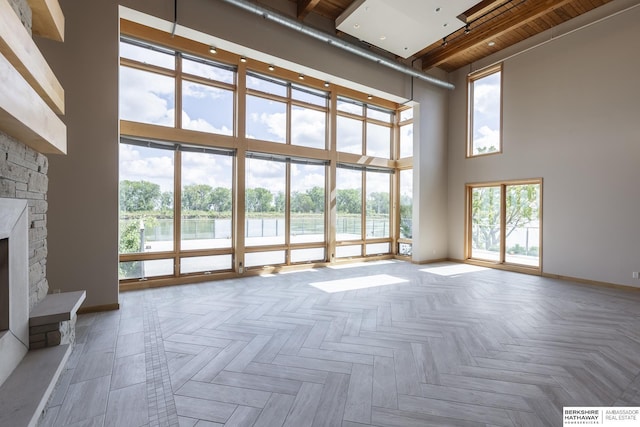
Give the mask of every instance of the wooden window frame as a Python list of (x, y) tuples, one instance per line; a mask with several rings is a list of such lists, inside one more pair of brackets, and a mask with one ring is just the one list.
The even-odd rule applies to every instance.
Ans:
[[(180, 257), (228, 254), (227, 250), (178, 251), (177, 247), (170, 253), (120, 254), (120, 260), (127, 261), (174, 258), (174, 275), (120, 281), (120, 289), (125, 290), (238, 277), (242, 275), (322, 265), (335, 262), (335, 248), (347, 243), (336, 242), (335, 231), (336, 209), (335, 205), (336, 167), (339, 162), (392, 170), (393, 174), (390, 183), (390, 236), (382, 239), (362, 239), (362, 257), (353, 260), (363, 259), (366, 255), (365, 248), (366, 243), (390, 243), (390, 253), (385, 255), (370, 255), (367, 259), (389, 259), (395, 256), (398, 236), (395, 232), (397, 221), (396, 180), (398, 168), (411, 166), (412, 158), (396, 160), (399, 111), (402, 107), (397, 103), (349, 88), (309, 76), (300, 82), (299, 73), (250, 58), (243, 62), (240, 55), (219, 49), (215, 55), (209, 52), (209, 46), (201, 43), (125, 20), (120, 20), (121, 37), (133, 39), (177, 52), (175, 71), (125, 58), (121, 58), (121, 65), (170, 76), (175, 79), (175, 125), (170, 127), (120, 119), (120, 134), (125, 137), (219, 149), (234, 150), (232, 196), (233, 202), (231, 254), (233, 258), (231, 271), (180, 274)], [(247, 152), (260, 152), (283, 156), (327, 161), (325, 176), (325, 242), (319, 244), (305, 244), (266, 246), (246, 248), (244, 239), (246, 156)], [(190, 81), (234, 91), (233, 135), (224, 135), (181, 129), (182, 81)], [(285, 143), (271, 142), (246, 138), (246, 94), (287, 102), (287, 137)], [(366, 154), (366, 123), (374, 123), (390, 128), (390, 158), (384, 158), (340, 152), (336, 151), (336, 122), (338, 116), (352, 117), (362, 121), (362, 152)], [(320, 149), (291, 144), (291, 109), (293, 105), (326, 112), (326, 149)], [(181, 54), (236, 68), (236, 81), (232, 84), (183, 73), (181, 65)], [(265, 269), (257, 267), (247, 271), (244, 265), (244, 253), (268, 250), (286, 250), (287, 265)], [(260, 74), (288, 82), (289, 88), (286, 98), (246, 88), (247, 72)], [(290, 250), (316, 247), (325, 247), (326, 261), (301, 265), (290, 263)], [(328, 93), (327, 108), (293, 98), (291, 91), (294, 85)], [(363, 105), (362, 115), (336, 111), (338, 97), (353, 100)], [(369, 106), (375, 109), (388, 110), (391, 114), (389, 121), (368, 117), (367, 110)], [(178, 206), (181, 191), (181, 171), (176, 168), (174, 196)], [(174, 242), (180, 235), (180, 216), (174, 214)], [(366, 177), (363, 173), (363, 199), (366, 198)], [(290, 189), (286, 195), (286, 204), (290, 205)], [(362, 220), (367, 220), (364, 210)], [(289, 208), (284, 214), (290, 215)], [(175, 167), (179, 167), (179, 158)]]
[[(472, 73), (467, 76), (467, 117), (466, 140), (466, 158), (474, 158), (500, 154), (503, 152), (503, 84), (504, 80), (503, 75), (503, 64), (500, 63)], [(497, 151), (474, 154), (474, 137), (473, 133), (474, 117), (473, 111), (474, 97), (474, 85), (476, 81), (499, 72), (500, 74), (500, 109), (499, 113), (500, 121), (499, 127), (500, 135), (499, 146)]]
[[(543, 271), (543, 178), (533, 178), (528, 179), (472, 183), (465, 184), (465, 210), (464, 243), (464, 261), (470, 264), (532, 274), (541, 275)], [(539, 184), (539, 239), (538, 266), (529, 266), (522, 264), (518, 264), (505, 261), (506, 251), (506, 237), (504, 231), (506, 227), (506, 191), (508, 186), (523, 185), (529, 184)], [(481, 187), (500, 187), (500, 228), (501, 232), (500, 241), (500, 252), (498, 261), (485, 260), (476, 258), (472, 258), (472, 190)]]

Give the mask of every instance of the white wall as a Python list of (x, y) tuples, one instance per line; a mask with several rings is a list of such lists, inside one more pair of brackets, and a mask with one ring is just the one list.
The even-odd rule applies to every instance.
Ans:
[[(63, 44), (39, 39), (39, 44), (65, 89), (67, 113), (64, 120), (68, 128), (68, 156), (50, 156), (49, 219), (49, 252), (48, 271), (51, 288), (66, 291), (87, 289), (86, 307), (114, 305), (118, 300), (118, 43), (119, 35), (117, 0), (90, 1), (60, 0), (66, 19), (66, 40)], [(179, 24), (266, 53), (388, 93), (398, 98), (409, 99), (411, 95), (408, 77), (283, 28), (230, 6), (212, 0), (189, 0), (188, 8), (182, 7), (179, 14)], [(446, 256), (446, 232), (441, 223), (446, 223), (446, 92), (423, 84), (418, 84), (415, 91), (417, 100), (428, 106), (420, 115), (429, 128), (422, 131), (425, 161), (416, 163), (433, 171), (422, 170), (419, 176), (424, 210), (421, 214), (420, 259)], [(168, 20), (173, 20), (173, 0), (122, 0), (122, 5)]]
[(470, 69), (459, 70), (451, 76), (457, 88), (450, 96), (449, 121), (449, 256), (462, 260), (464, 243), (464, 199), (465, 183), (543, 177), (543, 272), (619, 284), (638, 286), (640, 282), (631, 279), (633, 271), (640, 271), (640, 189), (640, 60), (637, 43), (640, 38), (640, 6), (626, 11), (505, 60), (503, 71), (503, 154), (465, 160), (466, 76)]
[(414, 121), (420, 124), (414, 143), (414, 202), (412, 259), (416, 262), (447, 258), (448, 254), (447, 227), (447, 121), (448, 90), (438, 88), (416, 81), (414, 89), (414, 98), (419, 105), (414, 114)]

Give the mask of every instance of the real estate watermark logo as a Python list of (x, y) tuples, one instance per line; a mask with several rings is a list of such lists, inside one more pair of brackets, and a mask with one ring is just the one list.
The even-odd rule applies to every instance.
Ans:
[(583, 426), (596, 425), (603, 426), (630, 427), (634, 426), (636, 427), (640, 425), (640, 407), (563, 407), (563, 427), (572, 426)]

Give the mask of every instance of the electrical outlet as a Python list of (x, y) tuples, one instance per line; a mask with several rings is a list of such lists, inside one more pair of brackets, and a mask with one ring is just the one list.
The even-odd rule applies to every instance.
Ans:
[(640, 272), (633, 272), (632, 276), (634, 280), (635, 279), (639, 279), (640, 277)]

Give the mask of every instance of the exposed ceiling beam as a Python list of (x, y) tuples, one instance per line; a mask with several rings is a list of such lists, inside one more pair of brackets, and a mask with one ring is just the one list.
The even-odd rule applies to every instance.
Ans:
[(442, 64), (452, 57), (460, 54), (469, 49), (485, 44), (489, 41), (509, 32), (561, 7), (572, 2), (574, 0), (543, 0), (545, 1), (533, 2), (531, 1), (522, 3), (525, 9), (517, 13), (507, 14), (501, 19), (491, 20), (481, 25), (477, 28), (472, 28), (471, 33), (454, 39), (448, 40), (448, 45), (435, 48), (428, 53), (421, 57), (423, 70), (426, 70)]
[(469, 23), (475, 20), (489, 12), (512, 0), (483, 0), (457, 17), (460, 20), (465, 23)]
[(297, 0), (297, 18), (300, 20), (304, 19), (308, 13), (312, 11), (316, 7), (320, 0)]

